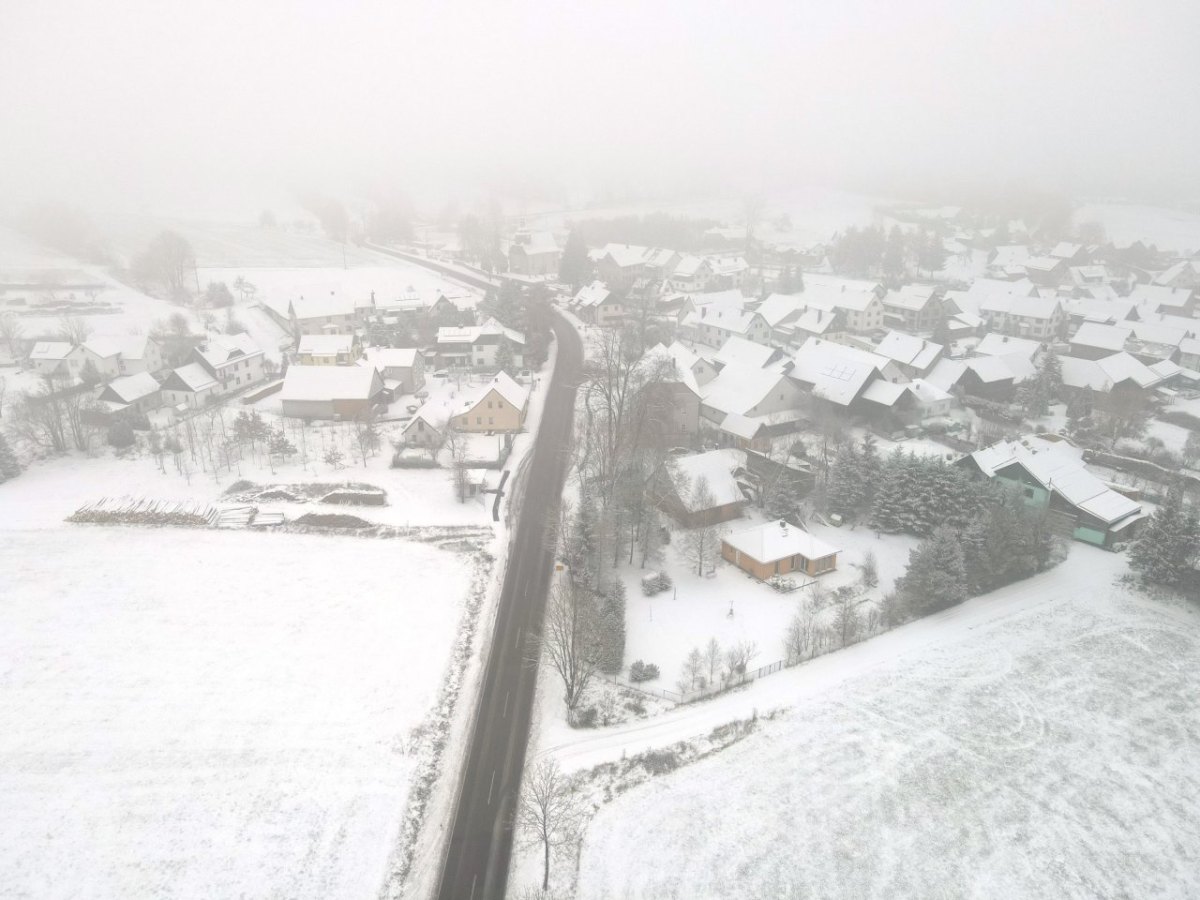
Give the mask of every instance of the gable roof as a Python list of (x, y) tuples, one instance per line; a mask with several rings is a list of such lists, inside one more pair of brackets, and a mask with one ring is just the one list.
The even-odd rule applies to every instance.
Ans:
[(115, 399), (119, 402), (127, 404), (132, 403), (139, 399), (156, 393), (160, 390), (160, 386), (156, 379), (147, 372), (114, 378), (105, 388), (101, 395), (101, 399)]
[(780, 519), (735, 532), (723, 538), (724, 542), (738, 551), (761, 563), (769, 563), (799, 554), (809, 560), (817, 560), (839, 553), (839, 549)]
[(1114, 353), (1123, 351), (1132, 332), (1129, 328), (1092, 322), (1084, 322), (1070, 339), (1070, 344), (1105, 350)]
[(898, 289), (889, 290), (885, 295), (882, 302), (886, 308), (899, 309), (916, 312), (923, 310), (934, 298), (938, 289), (937, 286), (912, 284)]
[(71, 343), (64, 341), (43, 341), (35, 343), (29, 354), (29, 360), (60, 361), (67, 358), (77, 347)]
[(206, 369), (198, 363), (188, 363), (173, 370), (167, 378), (162, 386), (165, 390), (187, 391), (196, 393), (216, 387), (218, 383)]
[[(746, 501), (733, 473), (736, 469), (744, 465), (744, 457), (739, 451), (731, 449), (720, 449), (692, 455), (675, 457), (668, 463), (672, 471), (683, 478), (684, 482), (676, 492), (681, 503), (690, 513)], [(701, 507), (694, 496), (695, 485), (702, 476), (706, 480), (708, 489), (712, 496), (712, 502), (706, 507)]]
[(1105, 393), (1121, 382), (1130, 381), (1143, 389), (1155, 386), (1162, 381), (1162, 376), (1128, 353), (1123, 351), (1098, 360), (1086, 360), (1073, 357), (1060, 357), (1063, 384), (1069, 387), (1081, 388), (1087, 387)]
[(890, 331), (880, 342), (875, 349), (876, 354), (906, 365), (910, 365), (922, 371), (933, 365), (944, 349), (943, 345), (900, 332)]
[(604, 282), (597, 280), (590, 284), (582, 286), (573, 298), (573, 302), (580, 307), (597, 307), (609, 298), (610, 292)]
[(493, 391), (515, 408), (519, 410), (524, 409), (528, 399), (529, 393), (527, 389), (516, 382), (506, 372), (500, 371), (489, 382), (476, 388), (471, 395), (464, 399), (461, 404), (460, 413), (473, 409)]
[(1037, 341), (1009, 336), (992, 332), (985, 335), (975, 348), (975, 353), (982, 356), (999, 356), (1018, 355), (1032, 361), (1041, 349), (1041, 344)]
[(786, 377), (779, 371), (740, 364), (727, 364), (714, 379), (701, 388), (703, 404), (725, 413), (745, 414), (775, 389)]
[(796, 353), (790, 376), (811, 386), (813, 395), (840, 405), (849, 405), (888, 362), (885, 358), (841, 345), (811, 337)]
[(204, 347), (196, 349), (196, 353), (211, 366), (218, 367), (223, 365), (234, 359), (239, 359), (256, 355), (261, 355), (263, 352), (249, 335), (244, 333), (230, 335), (210, 335)]
[(90, 338), (82, 345), (88, 350), (98, 356), (106, 359), (115, 356), (128, 360), (140, 360), (145, 358), (147, 348), (151, 339), (145, 336), (102, 336)]
[(410, 368), (415, 365), (419, 352), (416, 348), (372, 348), (368, 355), (371, 363), (380, 368)]
[(773, 362), (781, 356), (781, 352), (774, 348), (735, 335), (731, 335), (714, 355), (715, 360), (723, 364), (740, 364), (763, 368)]
[(288, 368), (281, 394), (281, 400), (312, 401), (321, 401), (355, 399), (369, 399), (383, 386), (375, 367), (343, 366), (315, 366), (293, 365)]

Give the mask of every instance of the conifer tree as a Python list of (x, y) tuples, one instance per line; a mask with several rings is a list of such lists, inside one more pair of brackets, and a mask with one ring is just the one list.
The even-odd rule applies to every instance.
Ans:
[(1131, 569), (1143, 583), (1153, 583), (1176, 587), (1184, 587), (1198, 583), (1196, 566), (1200, 553), (1200, 525), (1195, 508), (1185, 503), (1182, 484), (1176, 483), (1170, 489), (1131, 548), (1129, 553)]
[(15, 477), (21, 473), (21, 467), (14, 453), (3, 434), (0, 432), (0, 484)]
[(908, 569), (896, 582), (896, 590), (909, 615), (919, 617), (958, 604), (968, 597), (967, 575), (962, 547), (957, 533), (949, 527), (941, 527), (911, 552)]

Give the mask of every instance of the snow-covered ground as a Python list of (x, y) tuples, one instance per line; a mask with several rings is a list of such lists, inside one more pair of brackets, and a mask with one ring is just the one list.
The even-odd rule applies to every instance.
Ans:
[[(395, 843), (418, 747), (417, 732), (442, 683), (470, 578), (465, 557), (418, 543), (240, 532), (62, 526), (54, 529), (0, 533), (0, 652), (5, 690), (0, 693), (0, 879), (9, 897), (370, 896), (378, 890)], [(0, 505), (20, 510), (11, 493), (26, 476), (0, 487)]]
[[(1112, 585), (1124, 558), (1078, 545), (1060, 568), (761, 682), (746, 691), (629, 727), (607, 750), (634, 752), (700, 733), (720, 721), (782, 703), (791, 709), (781, 720), (761, 723), (759, 733), (715, 757), (648, 783), (601, 808), (588, 829), (581, 856), (578, 897), (1003, 897), (1191, 896), (1200, 891), (1200, 826), (1194, 816), (1200, 785), (1193, 758), (1200, 735), (1200, 619), (1194, 610), (1159, 605)], [(588, 765), (604, 757), (596, 742), (548, 749), (569, 766)], [(673, 715), (682, 727), (663, 728)]]
[(1179, 252), (1200, 250), (1200, 214), (1161, 207), (1104, 202), (1083, 205), (1074, 214), (1074, 223), (1101, 222), (1109, 240), (1122, 244), (1138, 241), (1156, 245), (1159, 249)]

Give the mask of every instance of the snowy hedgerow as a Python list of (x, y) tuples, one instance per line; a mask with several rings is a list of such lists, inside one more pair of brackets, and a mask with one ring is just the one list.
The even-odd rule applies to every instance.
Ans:
[(630, 681), (637, 683), (657, 679), (660, 675), (660, 671), (657, 665), (652, 663), (645, 663), (640, 659), (631, 664), (630, 671)]
[(0, 435), (0, 484), (15, 477), (21, 473), (21, 467), (14, 453), (1, 432)]

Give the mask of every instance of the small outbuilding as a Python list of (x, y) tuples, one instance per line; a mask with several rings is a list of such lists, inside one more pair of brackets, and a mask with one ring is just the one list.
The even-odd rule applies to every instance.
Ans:
[(776, 575), (783, 575), (795, 572), (815, 577), (835, 570), (839, 550), (801, 529), (782, 520), (778, 520), (749, 528), (722, 538), (722, 557), (760, 580), (767, 580)]
[(293, 365), (288, 369), (282, 390), (281, 398), (283, 415), (308, 419), (351, 419), (369, 412), (381, 400), (384, 389), (383, 379), (373, 366), (309, 366)]

